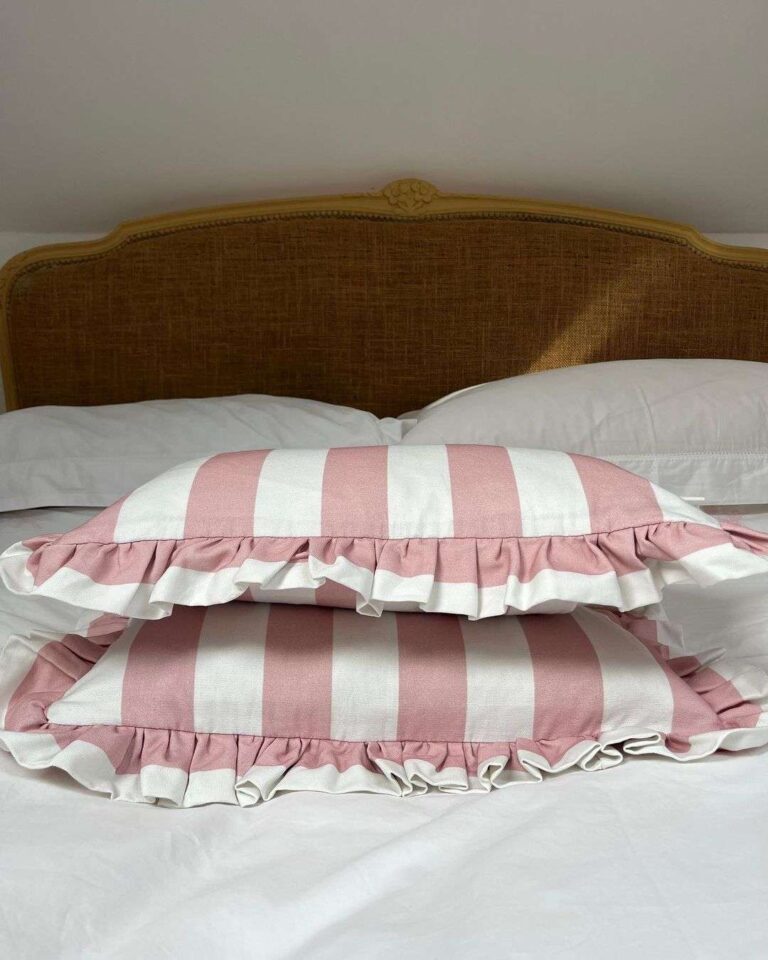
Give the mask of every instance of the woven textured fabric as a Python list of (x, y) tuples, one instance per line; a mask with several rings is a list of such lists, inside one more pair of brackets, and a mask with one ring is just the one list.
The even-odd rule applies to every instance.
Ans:
[(351, 612), (307, 607), (230, 604), (209, 608), (178, 608), (169, 619), (151, 623), (133, 621), (104, 654), (105, 638), (20, 639), (6, 646), (0, 664), (0, 702), (7, 703), (0, 740), (25, 765), (62, 767), (88, 787), (132, 800), (160, 800), (186, 806), (215, 801), (250, 804), (287, 790), (419, 792), (431, 786), (446, 790), (489, 789), (575, 767), (599, 770), (633, 754), (652, 753), (684, 760), (700, 758), (720, 748), (741, 749), (767, 742), (765, 676), (753, 667), (671, 655), (666, 641), (674, 641), (667, 625), (580, 608), (570, 615), (511, 617), (473, 623), (458, 617), (401, 613), (370, 620)]
[(706, 584), (768, 571), (768, 535), (717, 521), (663, 489), (608, 462), (576, 454), (480, 445), (393, 446), (306, 450), (260, 450), (223, 454), (174, 467), (67, 534), (35, 538), (12, 546), (0, 558), (0, 579), (14, 592), (51, 597), (85, 609), (150, 619), (165, 617), (175, 604), (206, 606), (239, 598), (247, 589), (252, 599), (357, 607), (358, 612), (376, 616), (384, 609), (411, 609), (481, 618), (516, 612), (563, 612), (585, 602), (631, 611), (660, 601), (662, 585), (684, 579)]
[(35, 265), (19, 275), (8, 294), (8, 331), (20, 405), (113, 403), (155, 398), (210, 396), (251, 392), (319, 399), (392, 415), (420, 407), (439, 396), (468, 385), (525, 372), (601, 360), (659, 357), (716, 357), (768, 361), (768, 270), (720, 261), (672, 239), (605, 227), (507, 217), (452, 216), (416, 219), (334, 215), (304, 216), (205, 225), (131, 239), (112, 251), (75, 261)]

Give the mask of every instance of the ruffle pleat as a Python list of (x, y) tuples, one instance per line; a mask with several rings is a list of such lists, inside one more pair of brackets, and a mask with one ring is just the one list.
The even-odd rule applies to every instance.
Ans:
[(686, 581), (705, 585), (768, 571), (768, 534), (731, 525), (716, 526), (674, 521), (581, 536), (482, 539), (268, 538), (207, 538), (119, 543), (68, 543), (49, 536), (14, 545), (0, 557), (0, 578), (13, 593), (45, 595), (82, 608), (151, 620), (169, 615), (174, 604), (205, 605), (224, 603), (244, 596), (272, 602), (320, 602), (311, 592), (331, 585), (345, 593), (325, 602), (355, 607), (359, 613), (378, 617), (385, 608), (461, 614), (473, 619), (526, 612), (568, 612), (577, 604), (597, 604), (621, 610), (638, 610), (659, 602), (665, 584)]

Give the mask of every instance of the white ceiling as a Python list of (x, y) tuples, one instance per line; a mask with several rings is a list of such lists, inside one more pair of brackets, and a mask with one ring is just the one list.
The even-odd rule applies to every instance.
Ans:
[(768, 0), (247, 0), (1, 0), (0, 5), (0, 231), (91, 231), (107, 229), (120, 219), (186, 206), (301, 193), (372, 189), (402, 175), (423, 176), (443, 188), (518, 194), (617, 207), (687, 221), (709, 231), (766, 231), (768, 219)]

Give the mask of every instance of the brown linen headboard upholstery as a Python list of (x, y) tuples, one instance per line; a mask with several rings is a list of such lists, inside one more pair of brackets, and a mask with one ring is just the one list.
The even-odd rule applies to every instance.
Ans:
[(615, 212), (505, 198), (442, 194), (422, 180), (400, 180), (374, 194), (276, 201), (167, 215), (124, 224), (102, 240), (38, 248), (13, 258), (0, 273), (0, 352), (8, 409), (44, 404), (92, 404), (253, 392), (314, 398), (392, 415), (418, 407), (447, 392), (484, 381), (535, 370), (603, 360), (651, 357), (721, 357), (768, 361), (768, 250), (728, 247), (708, 240), (689, 227)]

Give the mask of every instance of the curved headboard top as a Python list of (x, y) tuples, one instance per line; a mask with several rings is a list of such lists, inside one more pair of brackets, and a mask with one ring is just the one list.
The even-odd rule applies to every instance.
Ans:
[(475, 383), (536, 370), (604, 360), (650, 357), (719, 357), (768, 361), (768, 250), (728, 247), (706, 238), (690, 227), (617, 212), (519, 199), (443, 194), (425, 181), (405, 179), (370, 194), (270, 201), (165, 215), (123, 224), (101, 240), (37, 248), (16, 256), (0, 271), (0, 353), (8, 409), (44, 404), (98, 404), (162, 398), (258, 393), (307, 397), (392, 415), (419, 407), (441, 395)]

